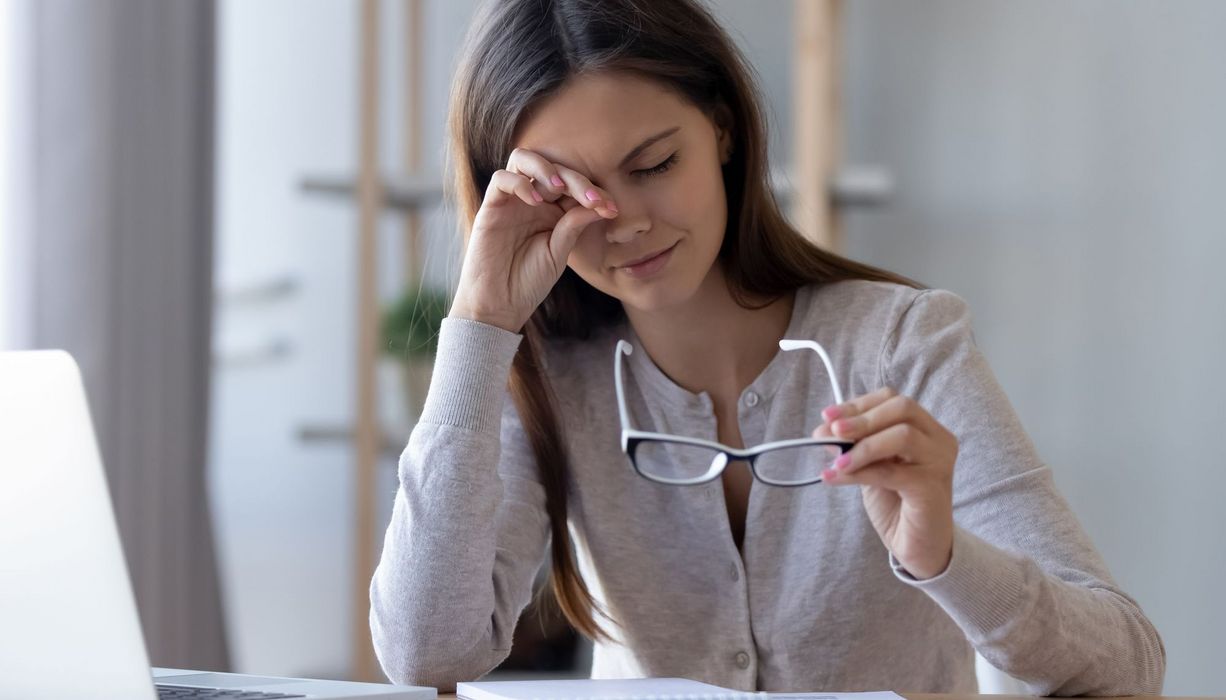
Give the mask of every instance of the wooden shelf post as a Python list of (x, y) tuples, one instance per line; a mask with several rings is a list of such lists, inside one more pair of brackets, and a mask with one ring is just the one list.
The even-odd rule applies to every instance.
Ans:
[(844, 245), (838, 212), (830, 197), (830, 184), (841, 157), (842, 123), (839, 84), (840, 69), (842, 0), (793, 0), (795, 41), (793, 63), (793, 100), (795, 148), (794, 190), (791, 202), (791, 219), (804, 235), (825, 249), (837, 253), (842, 252)]

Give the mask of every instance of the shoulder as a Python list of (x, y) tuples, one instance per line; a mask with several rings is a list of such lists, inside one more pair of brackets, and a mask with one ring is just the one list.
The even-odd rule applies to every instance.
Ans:
[(808, 286), (810, 312), (819, 314), (827, 318), (840, 317), (861, 322), (868, 321), (877, 324), (890, 325), (900, 320), (916, 306), (948, 313), (965, 311), (966, 303), (961, 297), (951, 291), (935, 288), (915, 288), (907, 285), (890, 282), (862, 280), (845, 280), (836, 282)]
[(969, 307), (963, 298), (948, 290), (933, 288), (916, 288), (898, 283), (863, 280), (845, 280), (831, 283), (810, 285), (807, 289), (805, 320), (809, 326), (834, 323), (842, 332), (871, 337), (875, 330), (879, 338), (898, 331), (903, 322), (917, 316), (937, 318), (958, 318), (969, 315)]
[(866, 379), (866, 389), (889, 381), (890, 366), (900, 349), (922, 348), (938, 336), (953, 334), (970, 335), (970, 310), (966, 302), (956, 294), (945, 289), (917, 288), (898, 283), (862, 280), (847, 280), (807, 286), (798, 295), (798, 319), (795, 327), (806, 337), (817, 340), (831, 354), (847, 358)]

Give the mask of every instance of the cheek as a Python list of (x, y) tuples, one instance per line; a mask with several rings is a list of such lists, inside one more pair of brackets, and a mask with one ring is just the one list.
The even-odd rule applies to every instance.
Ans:
[(721, 169), (717, 161), (693, 163), (665, 186), (652, 193), (651, 208), (655, 216), (655, 221), (668, 227), (686, 231), (689, 235), (704, 241), (712, 237), (722, 240), (726, 218), (726, 198)]
[(579, 238), (567, 259), (568, 266), (583, 278), (591, 283), (593, 277), (600, 273), (605, 252), (606, 244), (604, 234), (599, 226), (592, 226), (581, 234)]

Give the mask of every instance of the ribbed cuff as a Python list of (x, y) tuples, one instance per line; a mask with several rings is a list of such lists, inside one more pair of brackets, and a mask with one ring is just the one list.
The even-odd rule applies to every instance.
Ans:
[(421, 422), (454, 426), (474, 431), (497, 430), (500, 424), (504, 397), (513, 359), (523, 336), (491, 325), (465, 319), (445, 318), (441, 326), (436, 357), (429, 389), (420, 419)]
[(984, 637), (1017, 618), (1022, 607), (1026, 573), (1025, 560), (992, 545), (959, 527), (955, 527), (951, 560), (945, 571), (930, 579), (918, 580), (906, 571), (891, 553), (890, 564), (898, 579), (925, 592), (935, 601), (972, 637)]

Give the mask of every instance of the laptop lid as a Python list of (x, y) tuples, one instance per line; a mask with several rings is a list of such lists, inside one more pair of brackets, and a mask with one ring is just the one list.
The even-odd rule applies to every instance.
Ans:
[(84, 697), (112, 700), (152, 700), (156, 697), (150, 675), (147, 655), (79, 371), (72, 357), (61, 351), (0, 353), (0, 622), (0, 697), (36, 700)]

